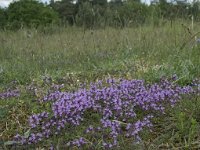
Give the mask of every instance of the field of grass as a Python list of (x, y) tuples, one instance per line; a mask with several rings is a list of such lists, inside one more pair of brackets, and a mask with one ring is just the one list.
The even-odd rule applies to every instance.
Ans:
[[(180, 20), (175, 22), (164, 22), (159, 26), (144, 26), (133, 28), (116, 29), (108, 27), (104, 29), (86, 30), (77, 27), (59, 28), (50, 28), (41, 31), (33, 30), (20, 30), (15, 32), (9, 31), (0, 31), (0, 136), (0, 147), (7, 149), (13, 149), (20, 145), (14, 144), (13, 137), (18, 133), (22, 135), (29, 136), (32, 131), (28, 125), (28, 119), (30, 115), (40, 113), (44, 111), (50, 111), (52, 103), (45, 103), (41, 102), (44, 96), (55, 91), (55, 87), (59, 86), (59, 91), (66, 92), (76, 92), (84, 82), (89, 90), (90, 88), (90, 83), (111, 78), (117, 79), (121, 78), (129, 80), (145, 80), (145, 84), (150, 84), (159, 83), (161, 78), (170, 78), (176, 74), (178, 78), (171, 83), (176, 83), (180, 86), (195, 85), (194, 90), (197, 86), (197, 93), (183, 96), (179, 102), (174, 107), (166, 107), (165, 113), (158, 115), (148, 111), (156, 116), (152, 121), (153, 126), (152, 131), (146, 130), (140, 133), (141, 141), (137, 144), (133, 144), (135, 139), (129, 138), (125, 138), (123, 135), (119, 136), (119, 145), (118, 149), (156, 149), (200, 149), (200, 98), (198, 93), (200, 74), (200, 44), (195, 42), (195, 34), (198, 39), (200, 28), (199, 23), (195, 23), (193, 29), (187, 29), (186, 27), (191, 28), (190, 22), (185, 22)], [(101, 115), (92, 111), (85, 113), (83, 123), (79, 126), (72, 126), (68, 125), (64, 131), (69, 133), (53, 136), (48, 139), (29, 146), (25, 145), (25, 149), (47, 149), (52, 145), (57, 149), (66, 149), (68, 141), (75, 139), (84, 135), (84, 129), (89, 126), (91, 122), (98, 127), (98, 121), (101, 117)], [(86, 137), (97, 144), (91, 144), (93, 149), (103, 149), (101, 135), (96, 136)], [(140, 117), (145, 116), (145, 112), (136, 111)], [(80, 149), (73, 145), (72, 149)], [(87, 144), (83, 149), (89, 149)], [(197, 80), (192, 84), (193, 79)]]

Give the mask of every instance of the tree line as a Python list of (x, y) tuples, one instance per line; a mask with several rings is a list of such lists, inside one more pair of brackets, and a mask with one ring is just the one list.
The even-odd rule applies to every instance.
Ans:
[(193, 16), (194, 20), (199, 22), (200, 18), (200, 3), (197, 1), (193, 2), (192, 4), (180, 2), (180, 1), (175, 4), (169, 3), (165, 0), (160, 0), (160, 2), (148, 6), (140, 2), (140, 0), (112, 0), (108, 2), (105, 0), (76, 0), (76, 2), (73, 0), (65, 0), (57, 1), (51, 0), (49, 4), (45, 4), (35, 0), (19, 0), (11, 3), (8, 8), (0, 8), (0, 29), (18, 29), (26, 27), (27, 28), (35, 28), (53, 25), (70, 26), (79, 26), (87, 28), (101, 28), (106, 26), (117, 27), (135, 26), (152, 23), (155, 25), (159, 24), (159, 19), (169, 20), (173, 20), (178, 18), (189, 19)]

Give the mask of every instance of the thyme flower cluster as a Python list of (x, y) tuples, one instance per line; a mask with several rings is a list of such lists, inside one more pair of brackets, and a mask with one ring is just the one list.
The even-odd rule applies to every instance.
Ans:
[(5, 92), (0, 93), (0, 99), (6, 99), (14, 97), (19, 97), (20, 95), (20, 94), (19, 90), (15, 89), (17, 90), (8, 90)]
[[(172, 107), (184, 96), (196, 94), (197, 90), (196, 86), (186, 86), (182, 87), (177, 85), (172, 81), (164, 79), (158, 83), (152, 84), (147, 84), (142, 80), (108, 79), (106, 82), (100, 81), (90, 84), (89, 88), (83, 87), (75, 92), (64, 92), (56, 91), (47, 95), (43, 100), (44, 104), (48, 102), (52, 104), (51, 111), (38, 114), (33, 114), (29, 119), (29, 123), (31, 131), (31, 134), (27, 137), (20, 135), (15, 135), (15, 140), (24, 144), (35, 144), (54, 135), (58, 135), (68, 126), (80, 126), (84, 119), (86, 113), (95, 113), (99, 115), (99, 126), (95, 126), (91, 123), (85, 131), (86, 135), (94, 136), (98, 134), (103, 134), (100, 137), (102, 142), (101, 146), (107, 149), (118, 146), (119, 136), (123, 135), (127, 137), (132, 137), (136, 142), (140, 142), (140, 132), (146, 129), (150, 130), (153, 126), (151, 120), (156, 116), (154, 115), (165, 113), (166, 107)], [(79, 147), (86, 144), (91, 144), (91, 142), (83, 137), (81, 137), (72, 141), (66, 141), (69, 146), (77, 146)], [(143, 112), (143, 117), (137, 114)]]

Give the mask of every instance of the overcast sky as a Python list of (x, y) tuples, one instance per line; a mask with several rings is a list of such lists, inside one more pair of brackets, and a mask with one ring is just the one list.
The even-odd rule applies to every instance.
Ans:
[(9, 5), (10, 1), (11, 0), (0, 0), (0, 6), (3, 7), (7, 7)]

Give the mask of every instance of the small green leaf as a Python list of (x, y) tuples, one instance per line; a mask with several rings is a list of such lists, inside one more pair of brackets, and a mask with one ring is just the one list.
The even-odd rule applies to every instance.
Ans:
[(3, 144), (5, 145), (10, 145), (17, 144), (19, 142), (13, 141), (8, 141)]
[(30, 129), (24, 133), (24, 137), (27, 138), (30, 136)]

